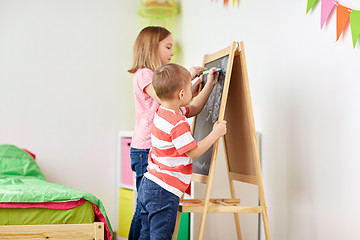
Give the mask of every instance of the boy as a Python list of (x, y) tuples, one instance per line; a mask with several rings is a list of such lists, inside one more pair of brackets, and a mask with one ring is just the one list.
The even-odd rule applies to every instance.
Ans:
[(209, 74), (207, 82), (203, 89), (188, 107), (192, 97), (191, 86), (191, 75), (185, 68), (179, 65), (170, 63), (162, 66), (155, 71), (152, 82), (155, 91), (161, 102), (161, 106), (156, 111), (151, 131), (151, 139), (152, 147), (149, 154), (147, 173), (146, 172), (139, 189), (139, 194), (138, 198), (141, 205), (141, 216), (142, 226), (140, 239), (157, 239), (162, 240), (171, 239), (175, 225), (179, 200), (190, 184), (192, 172), (192, 158), (197, 158), (202, 154), (220, 137), (226, 133), (226, 122), (224, 121), (215, 123), (212, 132), (202, 140), (197, 143), (192, 136), (190, 128), (186, 117), (191, 117), (199, 113), (205, 104), (213, 88), (217, 81), (219, 73), (215, 73), (214, 67)]

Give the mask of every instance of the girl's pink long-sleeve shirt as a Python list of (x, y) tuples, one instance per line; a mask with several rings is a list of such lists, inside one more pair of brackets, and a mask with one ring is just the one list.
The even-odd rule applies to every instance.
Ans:
[(151, 69), (145, 68), (141, 68), (136, 71), (133, 78), (133, 87), (135, 107), (136, 116), (135, 129), (133, 134), (132, 139), (131, 147), (139, 149), (149, 149), (151, 146), (151, 128), (153, 121), (155, 112), (160, 105), (160, 104), (153, 99), (146, 93), (145, 89), (148, 85), (152, 83), (153, 73), (154, 73)]

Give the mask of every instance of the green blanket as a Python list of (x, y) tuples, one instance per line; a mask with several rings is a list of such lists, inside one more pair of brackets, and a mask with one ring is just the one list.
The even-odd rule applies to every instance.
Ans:
[(0, 208), (0, 225), (31, 225), (64, 224), (72, 224), (93, 223), (95, 219), (94, 206), (89, 201), (85, 201), (84, 203), (78, 206), (72, 208), (64, 209), (58, 209), (38, 208), (34, 207), (24, 208)]
[(99, 209), (106, 220), (106, 224), (110, 232), (113, 239), (113, 234), (110, 223), (106, 214), (104, 206), (98, 198), (91, 194), (86, 192), (61, 185), (47, 182), (39, 167), (33, 158), (26, 152), (13, 145), (0, 145), (0, 202), (26, 203), (31, 202), (35, 203), (42, 202), (61, 202), (71, 200), (81, 199), (82, 198), (93, 203), (98, 206)]

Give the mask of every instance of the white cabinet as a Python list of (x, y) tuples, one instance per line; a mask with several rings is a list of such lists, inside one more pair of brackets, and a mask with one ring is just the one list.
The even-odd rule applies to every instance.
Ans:
[(117, 170), (116, 178), (117, 184), (116, 183), (117, 201), (117, 221), (116, 225), (117, 231), (116, 231), (119, 236), (127, 239), (134, 211), (136, 204), (136, 198), (135, 175), (131, 168), (131, 163), (130, 154), (132, 131), (120, 131), (118, 135), (118, 139), (117, 143), (118, 147), (117, 160), (116, 166)]

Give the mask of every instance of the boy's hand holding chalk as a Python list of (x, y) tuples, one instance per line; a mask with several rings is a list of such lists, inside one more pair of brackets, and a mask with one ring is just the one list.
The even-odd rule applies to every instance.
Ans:
[(206, 71), (207, 73), (205, 74), (209, 74), (206, 76), (207, 80), (205, 86), (205, 87), (209, 86), (212, 89), (216, 84), (218, 80), (219, 75), (219, 71), (221, 71), (221, 68), (216, 68), (214, 67), (212, 68), (205, 71), (204, 70), (204, 75)]
[[(205, 71), (202, 73), (203, 75), (208, 74), (210, 73), (211, 69), (209, 69), (205, 68)], [(216, 67), (215, 72), (218, 72), (222, 70), (221, 68), (217, 68)]]

